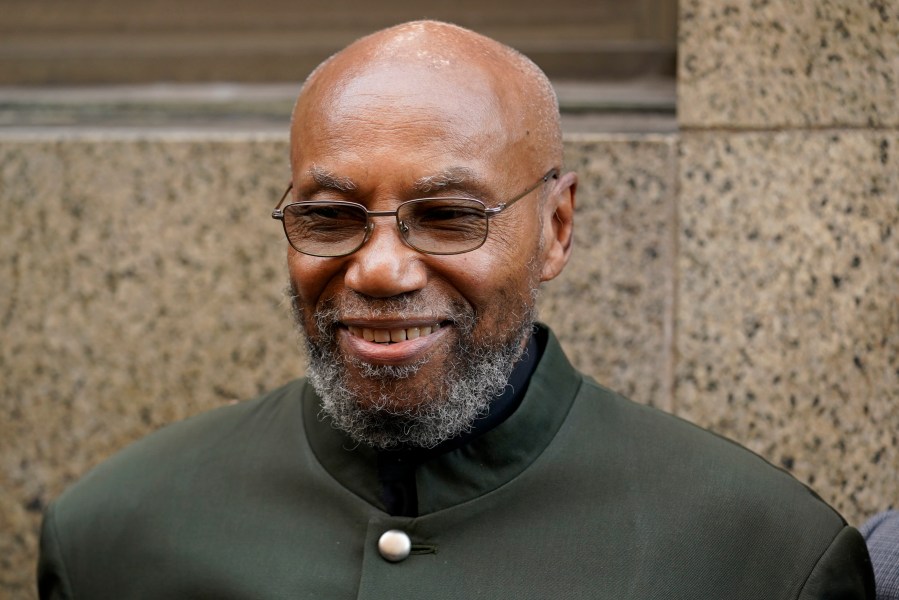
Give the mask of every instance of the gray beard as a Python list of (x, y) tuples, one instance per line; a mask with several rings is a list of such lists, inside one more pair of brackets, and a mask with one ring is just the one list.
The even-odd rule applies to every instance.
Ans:
[[(302, 315), (295, 296), (291, 293), (291, 302), (297, 326), (304, 338), (308, 356), (307, 377), (322, 400), (322, 413), (356, 442), (383, 449), (407, 446), (430, 448), (471, 429), (475, 420), (486, 415), (492, 400), (503, 392), (513, 368), (523, 351), (522, 342), (532, 331), (536, 316), (535, 290), (531, 302), (522, 302), (506, 336), (490, 346), (473, 344), (473, 335), (478, 320), (469, 307), (455, 305), (450, 317), (459, 334), (446, 368), (438, 380), (425, 387), (419, 385), (412, 389), (402, 383), (417, 373), (428, 361), (401, 366), (375, 365), (344, 357), (337, 349), (338, 309), (331, 303), (326, 303), (312, 315), (317, 329), (315, 340), (305, 334)], [(368, 312), (392, 314), (415, 313), (415, 298), (405, 297), (378, 301)], [(347, 377), (347, 366), (352, 366), (363, 378), (378, 383), (364, 399), (351, 387)], [(352, 299), (354, 303), (366, 302), (361, 299)]]

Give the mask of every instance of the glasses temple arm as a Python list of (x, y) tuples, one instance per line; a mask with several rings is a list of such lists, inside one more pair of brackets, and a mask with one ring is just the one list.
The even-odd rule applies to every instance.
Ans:
[(283, 217), (283, 213), (280, 209), (285, 200), (289, 195), (292, 189), (292, 182), (288, 184), (287, 188), (280, 199), (276, 206), (273, 210), (272, 214), (272, 218), (279, 219)]
[(485, 209), (485, 213), (489, 216), (493, 216), (510, 207), (519, 200), (527, 196), (550, 179), (559, 177), (560, 170), (557, 168), (552, 168), (539, 180), (534, 185), (527, 189), (519, 195), (506, 202), (494, 207)]

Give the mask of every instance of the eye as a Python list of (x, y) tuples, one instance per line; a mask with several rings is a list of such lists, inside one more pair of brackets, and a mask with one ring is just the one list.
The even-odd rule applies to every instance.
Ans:
[(404, 216), (415, 225), (422, 227), (455, 227), (477, 222), (484, 218), (484, 211), (482, 205), (478, 202), (461, 199), (449, 199), (445, 200), (430, 200), (412, 205), (408, 214)]
[(353, 232), (364, 229), (366, 221), (366, 214), (359, 206), (311, 202), (292, 204), (285, 208), (285, 225), (291, 233), (304, 236), (332, 235), (336, 233)]
[(345, 208), (337, 206), (319, 205), (313, 205), (303, 211), (301, 217), (304, 218), (326, 221), (331, 220), (340, 220), (348, 218), (347, 212)]

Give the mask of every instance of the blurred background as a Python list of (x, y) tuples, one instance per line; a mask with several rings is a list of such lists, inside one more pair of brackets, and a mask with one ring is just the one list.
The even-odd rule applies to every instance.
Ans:
[[(139, 124), (200, 126), (226, 119), (234, 125), (255, 128), (284, 123), (298, 85), (317, 64), (361, 35), (399, 22), (424, 17), (449, 21), (474, 29), (519, 49), (536, 61), (558, 85), (571, 129), (673, 129), (677, 9), (675, 0), (595, 1), (578, 0), (502, 2), (390, 0), (373, 4), (359, 0), (265, 0), (257, 2), (156, 0), (129, 6), (109, 0), (48, 1), (6, 0), (0, 3), (4, 16), (0, 25), (0, 86), (28, 86), (27, 90), (5, 90), (1, 126), (85, 124), (117, 126)], [(633, 113), (642, 113), (648, 118), (634, 119)]]

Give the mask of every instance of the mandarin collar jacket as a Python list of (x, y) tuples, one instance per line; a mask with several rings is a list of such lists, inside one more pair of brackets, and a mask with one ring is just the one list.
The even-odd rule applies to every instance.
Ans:
[[(93, 470), (49, 507), (43, 524), (38, 578), (41, 598), (391, 599), (650, 599), (654, 598), (801, 599), (874, 597), (871, 568), (861, 535), (810, 490), (746, 449), (665, 413), (625, 400), (574, 370), (551, 333), (543, 327), (546, 347), (518, 410), (501, 424), (461, 447), (426, 462), (416, 470), (419, 517), (390, 517), (381, 504), (374, 451), (353, 443), (319, 416), (317, 394), (302, 378), (257, 399), (216, 410), (161, 429)], [(387, 530), (400, 530), (412, 543), (406, 559), (391, 563), (379, 554), (379, 538)]]

